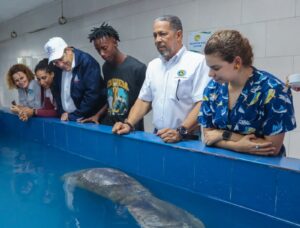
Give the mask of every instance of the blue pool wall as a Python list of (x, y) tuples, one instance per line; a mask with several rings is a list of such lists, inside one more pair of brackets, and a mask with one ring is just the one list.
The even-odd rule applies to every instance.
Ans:
[(100, 161), (104, 165), (117, 168), (130, 173), (190, 191), (197, 194), (219, 200), (271, 216), (277, 219), (283, 220), (295, 225), (300, 225), (300, 160), (291, 158), (267, 157), (241, 154), (217, 148), (207, 147), (198, 141), (189, 141), (172, 144), (163, 143), (161, 139), (150, 133), (136, 132), (123, 136), (111, 134), (111, 127), (107, 126), (91, 124), (81, 124), (73, 122), (62, 122), (58, 119), (48, 118), (32, 118), (27, 122), (20, 121), (17, 116), (4, 109), (0, 111), (1, 135), (10, 135), (14, 137), (36, 142), (78, 155), (87, 158)]

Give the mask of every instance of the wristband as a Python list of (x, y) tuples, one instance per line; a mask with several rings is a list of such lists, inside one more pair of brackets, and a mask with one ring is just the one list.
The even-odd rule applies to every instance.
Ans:
[(134, 131), (135, 130), (134, 126), (130, 123), (129, 123), (127, 119), (125, 119), (124, 124), (126, 124), (130, 127), (130, 131)]

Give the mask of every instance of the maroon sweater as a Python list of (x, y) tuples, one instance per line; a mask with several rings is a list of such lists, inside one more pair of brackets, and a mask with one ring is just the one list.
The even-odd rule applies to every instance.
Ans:
[(45, 96), (45, 92), (43, 89), (42, 94), (43, 103), (42, 101), (43, 107), (40, 109), (36, 109), (36, 113), (35, 111), (36, 116), (43, 117), (57, 117), (58, 115), (57, 110), (56, 112), (55, 107), (51, 101), (50, 98), (46, 97)]

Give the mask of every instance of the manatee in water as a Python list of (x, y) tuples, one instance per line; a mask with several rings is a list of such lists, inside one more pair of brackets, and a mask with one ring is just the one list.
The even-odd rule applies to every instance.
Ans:
[[(66, 200), (71, 202), (73, 198), (73, 191), (76, 186), (90, 191), (100, 195), (124, 206), (125, 206), (141, 227), (149, 228), (158, 227), (170, 227), (174, 228), (191, 227), (204, 227), (202, 222), (191, 214), (186, 211), (171, 204), (154, 197), (149, 191), (133, 178), (122, 172), (111, 168), (96, 168), (90, 169), (82, 170), (65, 174), (62, 178), (65, 182)], [(70, 202), (68, 202), (68, 203), (70, 207)]]

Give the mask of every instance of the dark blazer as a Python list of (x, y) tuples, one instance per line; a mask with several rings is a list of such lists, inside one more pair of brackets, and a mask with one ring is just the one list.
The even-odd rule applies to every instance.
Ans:
[[(86, 118), (94, 115), (98, 111), (106, 104), (107, 100), (107, 96), (105, 84), (103, 79), (101, 76), (101, 72), (99, 63), (89, 54), (74, 48), (73, 50), (75, 58), (75, 66), (72, 71), (71, 90), (71, 96), (73, 100), (76, 107), (75, 111), (69, 114), (69, 120), (77, 121), (75, 120), (82, 117)], [(52, 92), (54, 97), (55, 97), (58, 108), (58, 113), (62, 114), (64, 111), (62, 107), (61, 96), (62, 70), (57, 68), (56, 67), (54, 80), (52, 88)]]

